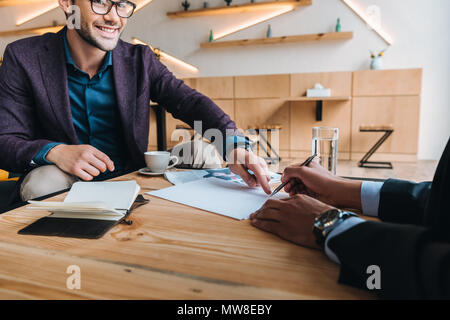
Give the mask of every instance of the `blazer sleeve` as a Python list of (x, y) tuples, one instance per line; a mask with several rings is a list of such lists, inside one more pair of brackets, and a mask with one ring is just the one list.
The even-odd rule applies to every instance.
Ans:
[(10, 171), (19, 173), (24, 172), (32, 168), (31, 160), (43, 147), (52, 141), (35, 138), (35, 111), (31, 88), (27, 77), (22, 65), (18, 62), (9, 44), (5, 50), (3, 63), (0, 69), (0, 117), (1, 121), (0, 132), (0, 168)]
[(387, 299), (450, 299), (450, 243), (435, 241), (430, 230), (421, 226), (369, 221), (359, 224), (329, 240), (329, 248), (338, 256), (341, 263), (339, 282), (367, 289), (367, 282), (372, 274), (367, 268), (372, 265), (378, 266), (380, 271), (381, 288), (372, 290), (381, 297)]
[(423, 225), (425, 210), (428, 198), (430, 194), (432, 182), (415, 183), (408, 181), (392, 179), (388, 179), (383, 185), (380, 192), (380, 199), (378, 217), (383, 221), (407, 224)]
[(202, 134), (209, 129), (218, 129), (226, 138), (227, 129), (234, 133), (228, 135), (243, 135), (237, 129), (235, 124), (225, 112), (210, 99), (202, 94), (186, 85), (182, 80), (176, 78), (156, 57), (150, 50), (147, 50), (148, 60), (151, 61), (150, 69), (152, 70), (151, 75), (151, 99), (161, 105), (176, 118), (181, 120), (188, 124), (194, 129), (194, 121), (202, 121)]

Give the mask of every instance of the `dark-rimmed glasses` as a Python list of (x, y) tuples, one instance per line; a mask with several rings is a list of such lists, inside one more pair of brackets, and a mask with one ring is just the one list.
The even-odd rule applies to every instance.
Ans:
[(116, 11), (119, 17), (124, 18), (130, 18), (134, 12), (136, 6), (133, 2), (127, 1), (123, 1), (101, 0), (90, 0), (91, 4), (92, 11), (97, 14), (101, 15), (105, 15), (109, 13), (113, 6), (116, 6)]

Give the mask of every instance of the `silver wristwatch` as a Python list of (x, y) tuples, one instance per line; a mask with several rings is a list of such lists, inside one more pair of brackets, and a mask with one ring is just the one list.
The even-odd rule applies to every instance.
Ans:
[(354, 213), (340, 210), (334, 208), (323, 213), (318, 216), (315, 220), (313, 228), (313, 232), (316, 238), (317, 244), (322, 248), (324, 247), (325, 241), (330, 232), (336, 228), (340, 224), (348, 218), (353, 217), (358, 217), (358, 215)]

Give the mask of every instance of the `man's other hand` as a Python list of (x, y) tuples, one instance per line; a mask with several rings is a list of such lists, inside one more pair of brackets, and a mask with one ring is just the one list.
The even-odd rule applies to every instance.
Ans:
[(107, 169), (112, 172), (114, 169), (114, 164), (107, 155), (95, 148), (89, 145), (70, 145), (60, 144), (50, 150), (46, 157), (47, 160), (53, 163), (62, 170), (68, 173), (78, 177), (85, 181), (89, 181), (100, 174), (105, 172)]
[(276, 235), (284, 239), (299, 245), (312, 248), (319, 249), (313, 233), (313, 227), (315, 219), (319, 214), (334, 208), (306, 195), (297, 194), (291, 197), (279, 200), (270, 199), (257, 211), (250, 215), (250, 221), (253, 226)]
[[(234, 173), (238, 175), (246, 182), (249, 187), (255, 187), (259, 185), (262, 187), (266, 194), (270, 194), (271, 190), (269, 185), (270, 177), (269, 171), (266, 162), (262, 158), (243, 148), (237, 148), (229, 153), (228, 159), (228, 163), (230, 170)], [(250, 174), (247, 170), (251, 170), (255, 175)]]

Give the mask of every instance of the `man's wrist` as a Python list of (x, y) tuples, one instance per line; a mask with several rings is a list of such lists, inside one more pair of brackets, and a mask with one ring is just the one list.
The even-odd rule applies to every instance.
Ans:
[(356, 209), (360, 211), (362, 207), (361, 204), (361, 181), (356, 180), (344, 179), (342, 178), (337, 184), (335, 188), (335, 193), (333, 197), (337, 205), (342, 208), (349, 208)]
[(50, 151), (62, 143), (56, 142), (51, 142), (53, 143), (49, 143), (42, 148), (33, 158), (31, 164), (34, 165), (46, 165), (55, 164), (47, 158)]
[(47, 161), (53, 164), (56, 164), (58, 157), (57, 158), (58, 152), (65, 144), (63, 144), (61, 143), (54, 146), (49, 150), (45, 157)]

